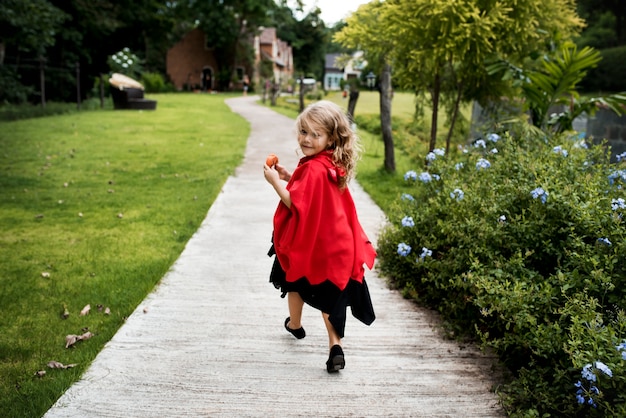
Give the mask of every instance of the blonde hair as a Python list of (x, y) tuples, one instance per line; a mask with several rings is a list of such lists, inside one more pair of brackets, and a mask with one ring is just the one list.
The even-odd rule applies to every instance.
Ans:
[(344, 188), (350, 180), (355, 174), (357, 161), (360, 157), (361, 149), (359, 138), (352, 129), (350, 120), (341, 107), (332, 102), (323, 100), (313, 103), (306, 107), (296, 120), (297, 131), (308, 130), (310, 126), (324, 130), (328, 137), (331, 145), (329, 150), (332, 150), (332, 160), (337, 167), (342, 169), (346, 173), (338, 177), (338, 181), (340, 188)]

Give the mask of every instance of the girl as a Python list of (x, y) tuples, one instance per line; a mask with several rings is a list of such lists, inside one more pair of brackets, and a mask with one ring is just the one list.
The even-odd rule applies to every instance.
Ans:
[(349, 120), (340, 107), (329, 101), (319, 101), (307, 107), (296, 120), (299, 146), (304, 156), (292, 174), (280, 163), (273, 166), (264, 165), (264, 176), (281, 198), (274, 216), (273, 245), (269, 254), (276, 254), (270, 280), (277, 289), (281, 289), (283, 298), (287, 293), (289, 314), (284, 323), (286, 330), (299, 340), (307, 335), (300, 322), (304, 303), (320, 310), (328, 333), (330, 353), (326, 364), (329, 374), (344, 368), (345, 362), (341, 341), (344, 336), (347, 306), (350, 305), (353, 316), (369, 326), (375, 317), (367, 285), (364, 279), (364, 263), (371, 269), (376, 255), (374, 248), (361, 227), (347, 183), (353, 177), (359, 149), (358, 139), (351, 129)]

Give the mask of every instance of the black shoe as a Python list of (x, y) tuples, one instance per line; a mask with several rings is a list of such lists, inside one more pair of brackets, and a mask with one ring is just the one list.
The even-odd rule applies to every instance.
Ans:
[(326, 363), (328, 373), (333, 373), (337, 372), (345, 367), (345, 360), (343, 351), (341, 346), (337, 345), (333, 345), (331, 349), (328, 361)]
[(290, 317), (287, 317), (284, 324), (286, 330), (290, 333), (296, 338), (299, 339), (303, 339), (306, 335), (305, 331), (303, 327), (301, 327), (298, 329), (292, 329), (288, 327), (288, 325), (290, 321)]

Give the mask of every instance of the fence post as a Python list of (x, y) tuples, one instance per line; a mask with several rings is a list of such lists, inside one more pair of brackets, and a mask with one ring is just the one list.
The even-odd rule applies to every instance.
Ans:
[(103, 110), (104, 106), (104, 76), (101, 72), (100, 77), (100, 101), (101, 107)]
[(80, 65), (78, 61), (77, 61), (75, 65), (76, 71), (76, 78), (77, 98), (77, 110), (80, 110), (81, 106), (80, 85)]
[(40, 80), (41, 104), (44, 109), (46, 105), (45, 94), (45, 79), (44, 64), (45, 60), (42, 55), (39, 58)]

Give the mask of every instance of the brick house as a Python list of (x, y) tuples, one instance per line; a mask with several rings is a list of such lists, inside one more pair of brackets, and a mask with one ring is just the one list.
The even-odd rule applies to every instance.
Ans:
[[(166, 62), (166, 71), (171, 81), (178, 90), (189, 88), (211, 90), (218, 88), (216, 77), (218, 64), (212, 50), (207, 44), (204, 32), (197, 28), (189, 32), (177, 43), (167, 51)], [(287, 81), (293, 77), (293, 59), (291, 46), (277, 37), (275, 28), (262, 28), (261, 33), (252, 40), (254, 51), (254, 63), (252, 68), (242, 65), (235, 68), (236, 78), (231, 87), (235, 89), (242, 89), (244, 76), (248, 75), (254, 84), (259, 85), (260, 77), (260, 66), (262, 61), (271, 61), (275, 82)]]
[(281, 84), (293, 78), (294, 72), (292, 48), (284, 41), (280, 40), (277, 36), (275, 28), (262, 28), (261, 34), (254, 39), (255, 61), (255, 72), (253, 78), (257, 85), (261, 77), (259, 69), (260, 69), (261, 61), (264, 60), (272, 62), (273, 76), (273, 80)]

